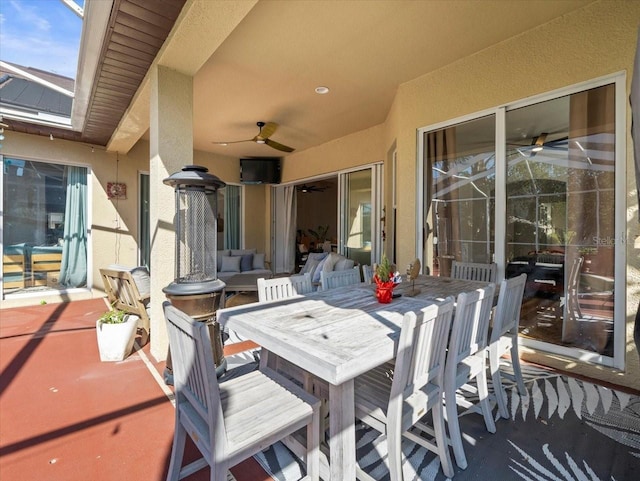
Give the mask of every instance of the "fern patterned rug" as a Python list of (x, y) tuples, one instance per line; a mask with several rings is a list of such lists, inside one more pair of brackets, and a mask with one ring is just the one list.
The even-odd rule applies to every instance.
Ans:
[[(640, 480), (640, 397), (548, 371), (523, 365), (527, 396), (521, 396), (513, 385), (508, 388), (510, 419), (501, 419), (496, 423), (497, 433), (491, 434), (486, 431), (481, 415), (471, 412), (464, 413), (460, 420), (465, 439), (465, 450), (469, 467), (465, 470), (456, 469), (455, 480), (488, 480), (621, 481)], [(383, 435), (363, 426), (358, 426), (356, 431), (357, 459), (360, 466), (377, 480), (389, 480), (388, 472), (385, 464), (387, 446)], [(404, 439), (403, 448), (406, 460), (404, 467), (405, 480), (444, 480), (439, 461), (433, 454)], [(303, 475), (301, 468), (286, 448), (280, 443), (255, 457), (276, 481), (298, 481)]]

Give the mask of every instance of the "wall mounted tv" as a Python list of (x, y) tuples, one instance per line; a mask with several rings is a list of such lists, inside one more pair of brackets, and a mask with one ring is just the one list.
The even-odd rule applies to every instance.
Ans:
[(240, 179), (242, 184), (279, 184), (281, 179), (280, 169), (281, 159), (271, 157), (267, 158), (240, 158)]

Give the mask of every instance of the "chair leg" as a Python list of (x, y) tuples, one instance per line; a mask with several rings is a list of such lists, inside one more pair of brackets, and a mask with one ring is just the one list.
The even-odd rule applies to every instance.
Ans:
[(512, 339), (511, 355), (512, 365), (516, 381), (518, 386), (519, 392), (521, 396), (527, 396), (527, 391), (524, 384), (519, 358), (517, 335)]
[(403, 480), (402, 465), (402, 451), (401, 449), (402, 435), (397, 425), (394, 430), (392, 426), (388, 426), (387, 439), (389, 471), (391, 481)]
[(493, 348), (493, 345), (489, 352), (489, 362), (491, 373), (493, 387), (500, 416), (505, 419), (509, 419), (509, 415), (507, 405), (506, 392), (502, 383), (499, 365), (499, 355), (498, 350)]
[(481, 407), (487, 430), (491, 433), (496, 433), (496, 428), (495, 423), (493, 419), (489, 397), (487, 383), (487, 373), (486, 369), (481, 369), (477, 376), (477, 381), (480, 407)]
[(454, 475), (454, 471), (447, 443), (443, 412), (444, 408), (441, 396), (439, 402), (432, 408), (432, 412), (434, 432), (437, 448), (437, 453), (440, 459), (443, 472), (447, 478), (452, 478)]
[(449, 389), (445, 395), (445, 411), (449, 434), (450, 439), (457, 465), (462, 469), (467, 469), (467, 462), (464, 450), (458, 417), (456, 400), (455, 389)]
[(320, 419), (320, 410), (315, 408), (312, 418), (312, 422), (307, 425), (307, 447), (306, 462), (307, 478), (311, 481), (319, 481), (320, 462), (319, 461), (319, 451), (320, 431), (323, 420)]
[(173, 440), (171, 456), (167, 477), (167, 481), (178, 481), (184, 454), (186, 439), (186, 431), (180, 422), (176, 422), (175, 431)]
[(220, 463), (215, 465), (215, 468), (211, 466), (210, 477), (210, 481), (227, 481), (228, 477), (229, 465), (225, 463)]

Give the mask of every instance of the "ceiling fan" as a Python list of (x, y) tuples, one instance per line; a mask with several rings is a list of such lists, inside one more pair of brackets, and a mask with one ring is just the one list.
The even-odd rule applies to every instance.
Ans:
[(321, 187), (310, 184), (303, 184), (296, 187), (299, 192), (303, 193), (324, 192), (326, 189), (326, 187)]
[(257, 135), (250, 139), (236, 141), (220, 142), (213, 142), (214, 144), (223, 145), (245, 142), (254, 142), (258, 144), (265, 144), (277, 150), (284, 152), (293, 152), (295, 149), (279, 143), (270, 139), (270, 137), (274, 134), (278, 127), (278, 124), (273, 122), (266, 122), (258, 121), (257, 124), (259, 131)]
[(532, 158), (545, 149), (565, 151), (568, 149), (568, 136), (564, 136), (560, 137), (555, 133), (542, 132), (538, 135), (532, 137), (529, 144), (524, 144), (520, 142), (511, 142), (507, 141), (507, 145), (519, 151), (523, 155)]

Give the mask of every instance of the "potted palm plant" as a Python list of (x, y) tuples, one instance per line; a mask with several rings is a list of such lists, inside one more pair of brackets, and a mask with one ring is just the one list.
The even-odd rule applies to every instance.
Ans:
[(111, 307), (112, 309), (103, 313), (96, 322), (96, 330), (98, 346), (101, 361), (122, 361), (129, 355), (132, 349), (139, 317)]

